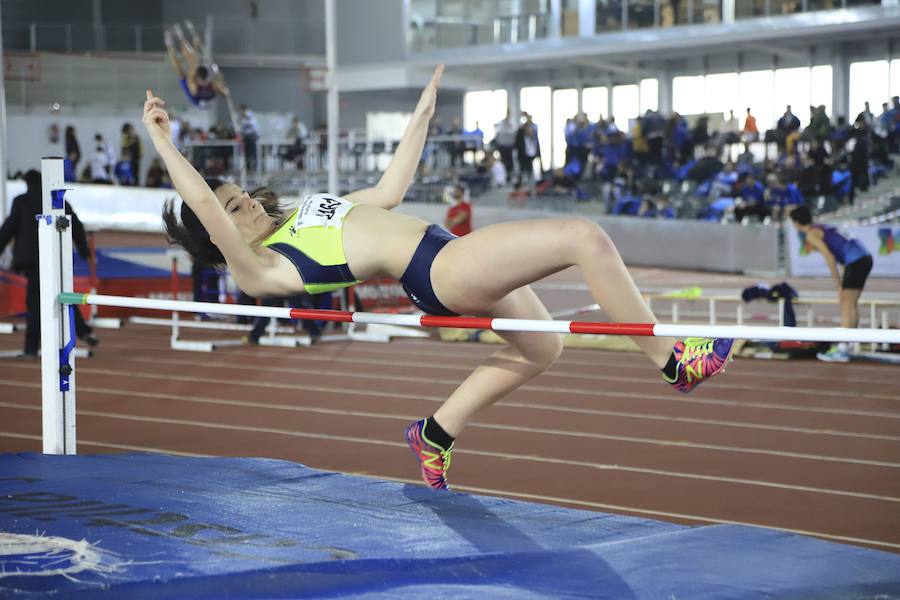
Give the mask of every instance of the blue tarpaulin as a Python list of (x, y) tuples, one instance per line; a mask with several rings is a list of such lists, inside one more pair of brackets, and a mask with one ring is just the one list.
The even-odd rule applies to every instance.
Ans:
[(642, 519), (459, 493), (435, 492), (427, 488), (315, 470), (287, 461), (241, 458), (190, 458), (143, 454), (59, 456), (32, 454), (0, 454), (0, 598), (199, 598), (203, 599), (332, 597), (352, 595), (368, 598), (426, 597), (531, 598), (839, 598), (900, 597), (900, 556), (767, 529), (728, 525), (690, 527)]

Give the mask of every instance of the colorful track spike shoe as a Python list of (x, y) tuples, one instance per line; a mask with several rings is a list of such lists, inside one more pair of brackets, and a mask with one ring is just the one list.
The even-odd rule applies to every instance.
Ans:
[(674, 380), (669, 380), (664, 374), (662, 378), (672, 385), (680, 392), (688, 393), (704, 381), (717, 375), (725, 370), (726, 365), (730, 362), (734, 347), (734, 339), (687, 338), (682, 342), (677, 342), (673, 348), (676, 362), (676, 375)]
[(434, 489), (449, 490), (446, 474), (449, 469), (451, 461), (452, 443), (450, 448), (445, 449), (427, 439), (424, 434), (425, 425), (428, 419), (422, 419), (409, 425), (405, 432), (407, 442), (420, 464), (422, 477), (427, 484)]

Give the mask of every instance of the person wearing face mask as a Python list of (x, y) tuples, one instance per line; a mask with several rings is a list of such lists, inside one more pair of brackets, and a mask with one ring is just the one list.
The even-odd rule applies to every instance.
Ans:
[(466, 196), (466, 188), (460, 184), (456, 184), (449, 187), (445, 194), (445, 199), (450, 205), (447, 212), (444, 225), (447, 230), (459, 237), (471, 233), (472, 229), (472, 207)]

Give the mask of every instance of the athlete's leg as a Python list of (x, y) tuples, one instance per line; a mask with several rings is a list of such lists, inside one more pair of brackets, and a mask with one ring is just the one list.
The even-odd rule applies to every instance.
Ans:
[[(495, 352), (466, 379), (434, 414), (435, 419), (451, 437), (457, 437), (467, 423), (477, 411), (493, 404), (551, 366), (562, 352), (562, 335), (550, 333), (498, 332), (509, 345)], [(495, 318), (509, 318), (547, 320), (551, 317), (534, 292), (527, 286), (511, 292), (483, 314)]]
[(859, 320), (858, 307), (858, 301), (862, 290), (856, 289), (842, 289), (840, 292), (841, 316), (842, 327), (849, 328), (854, 328), (858, 327)]
[[(449, 243), (437, 256), (430, 273), (436, 295), (447, 308), (460, 313), (475, 314), (493, 306), (513, 290), (571, 266), (578, 266), (591, 293), (606, 313), (616, 322), (657, 323), (656, 319), (641, 295), (610, 238), (597, 224), (582, 218), (558, 218), (501, 223), (482, 228)], [(632, 338), (658, 368), (664, 367), (671, 357), (675, 338), (637, 337)]]

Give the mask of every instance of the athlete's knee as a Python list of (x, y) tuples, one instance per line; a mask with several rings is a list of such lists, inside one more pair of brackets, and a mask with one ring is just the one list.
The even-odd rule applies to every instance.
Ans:
[(589, 250), (595, 252), (606, 253), (615, 249), (615, 247), (610, 237), (600, 225), (589, 219), (581, 217), (573, 217), (565, 219), (564, 227), (566, 239), (570, 240), (581, 250)]
[(537, 372), (542, 372), (549, 368), (558, 360), (562, 353), (563, 349), (563, 340), (561, 335), (557, 334), (535, 334), (535, 342), (527, 350), (524, 354), (526, 359), (532, 364)]

